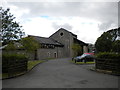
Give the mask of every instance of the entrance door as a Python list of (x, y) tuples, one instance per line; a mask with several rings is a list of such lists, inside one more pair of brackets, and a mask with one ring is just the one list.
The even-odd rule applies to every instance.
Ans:
[(57, 57), (57, 53), (55, 51), (54, 56), (56, 59)]

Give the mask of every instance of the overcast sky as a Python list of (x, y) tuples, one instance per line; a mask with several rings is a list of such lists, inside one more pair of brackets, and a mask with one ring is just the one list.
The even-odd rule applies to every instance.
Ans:
[[(26, 2), (24, 1), (18, 2), (6, 0), (4, 0), (4, 2), (2, 4), (4, 8), (10, 8), (10, 12), (16, 17), (16, 21), (21, 23), (19, 24), (22, 25), (25, 33), (27, 34), (25, 35), (35, 35), (44, 37), (48, 37), (55, 32), (60, 28), (64, 28), (73, 33), (77, 35), (79, 40), (81, 40), (87, 43), (92, 43), (94, 44), (97, 38), (105, 31), (110, 30), (108, 29), (113, 29), (118, 27), (118, 0), (115, 0), (115, 2), (106, 2), (96, 2), (98, 1), (91, 2), (87, 2), (73, 1), (75, 2), (70, 1), (64, 2), (65, 1), (59, 2), (55, 1), (51, 2), (45, 2), (45, 0), (41, 2), (33, 1), (33, 0)], [(88, 0), (83, 0), (86, 1)]]

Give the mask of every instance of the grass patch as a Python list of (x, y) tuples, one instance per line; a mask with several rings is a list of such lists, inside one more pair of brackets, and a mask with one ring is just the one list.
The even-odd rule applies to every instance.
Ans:
[(83, 63), (85, 62), (78, 62), (74, 63), (76, 62), (71, 60), (69, 61), (75, 64), (95, 64), (95, 62), (89, 62)]
[(28, 70), (32, 69), (34, 66), (40, 63), (45, 62), (44, 60), (38, 60), (34, 61), (28, 61)]

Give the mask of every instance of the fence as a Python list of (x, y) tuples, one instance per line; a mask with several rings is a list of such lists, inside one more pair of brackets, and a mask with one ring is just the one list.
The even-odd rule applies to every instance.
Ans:
[(96, 69), (106, 70), (111, 71), (112, 71), (113, 74), (119, 74), (120, 76), (120, 60), (116, 59), (104, 59), (96, 58)]
[(1, 62), (3, 63), (2, 68), (2, 73), (6, 73), (8, 76), (9, 77), (13, 77), (20, 74), (21, 73), (28, 71), (27, 70), (27, 60), (9, 60)]

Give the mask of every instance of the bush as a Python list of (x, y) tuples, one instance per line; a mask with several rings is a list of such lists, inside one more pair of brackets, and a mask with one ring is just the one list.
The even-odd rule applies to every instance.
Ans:
[(97, 58), (108, 59), (120, 59), (120, 54), (118, 54), (111, 52), (101, 52), (96, 55)]
[[(3, 73), (7, 73), (9, 68), (12, 66), (12, 70), (13, 69), (16, 67), (18, 66), (16, 65), (20, 65), (28, 60), (28, 58), (23, 54), (15, 54), (11, 53), (13, 54), (7, 53), (5, 55), (5, 52), (2, 56), (2, 71)], [(21, 67), (20, 66), (20, 68), (21, 68)], [(24, 68), (24, 67), (23, 66), (23, 68)]]

